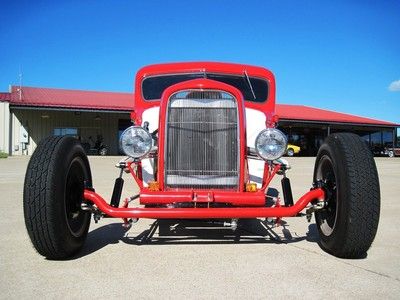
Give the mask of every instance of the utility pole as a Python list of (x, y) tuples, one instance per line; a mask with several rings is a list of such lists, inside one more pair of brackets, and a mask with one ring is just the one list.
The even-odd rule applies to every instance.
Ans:
[(23, 76), (22, 71), (22, 67), (20, 64), (19, 73), (19, 99), (21, 102), (22, 98), (22, 78)]

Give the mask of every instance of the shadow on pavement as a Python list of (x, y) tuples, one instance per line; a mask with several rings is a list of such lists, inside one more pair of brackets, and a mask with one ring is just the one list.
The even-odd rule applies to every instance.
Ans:
[(114, 223), (112, 224), (108, 224), (94, 230), (88, 233), (87, 238), (84, 245), (82, 249), (76, 256), (72, 257), (72, 259), (77, 259), (83, 257), (99, 250), (110, 244), (114, 244), (118, 243), (122, 239), (126, 232), (126, 229), (122, 227), (122, 223)]
[[(149, 228), (136, 235), (132, 234), (123, 227), (121, 223), (107, 224), (88, 233), (87, 239), (83, 249), (73, 259), (83, 257), (99, 250), (110, 244), (122, 242), (133, 245), (168, 245), (191, 244), (214, 244), (255, 243), (263, 243), (284, 244), (295, 243), (304, 240), (315, 243), (319, 243), (319, 236), (317, 228), (315, 224), (310, 224), (307, 232), (305, 236), (301, 236), (293, 235), (286, 221), (282, 220), (277, 224), (269, 219), (242, 219), (238, 220), (236, 228), (227, 227), (228, 223), (232, 220), (223, 219), (219, 220), (157, 220), (152, 223)], [(273, 188), (269, 188), (267, 193), (266, 206), (270, 207), (276, 204), (276, 200), (279, 196), (279, 191)]]
[(224, 222), (229, 222), (230, 220), (197, 220), (157, 220), (152, 223), (149, 228), (136, 235), (132, 235), (119, 223), (107, 224), (88, 233), (87, 239), (83, 248), (73, 259), (77, 259), (95, 252), (110, 244), (115, 244), (121, 241), (127, 244), (136, 245), (169, 245), (192, 244), (232, 244), (239, 243), (243, 244), (260, 243), (284, 244), (295, 243), (304, 240), (318, 244), (319, 239), (318, 232), (315, 224), (310, 224), (308, 231), (305, 236), (294, 236), (289, 229), (286, 222), (282, 220), (279, 226), (266, 220), (256, 219), (239, 219), (236, 230), (222, 226)]

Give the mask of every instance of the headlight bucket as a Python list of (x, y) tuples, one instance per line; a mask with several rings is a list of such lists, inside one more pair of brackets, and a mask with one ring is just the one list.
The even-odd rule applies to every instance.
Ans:
[(268, 128), (261, 131), (258, 135), (255, 141), (255, 148), (257, 153), (259, 157), (266, 161), (271, 161), (279, 158), (285, 154), (287, 147), (287, 139), (284, 133), (277, 129), (273, 128)]
[(125, 130), (122, 134), (120, 138), (120, 149), (128, 156), (135, 158), (140, 158), (146, 156), (150, 152), (152, 145), (152, 138), (149, 132), (139, 126), (131, 126)]

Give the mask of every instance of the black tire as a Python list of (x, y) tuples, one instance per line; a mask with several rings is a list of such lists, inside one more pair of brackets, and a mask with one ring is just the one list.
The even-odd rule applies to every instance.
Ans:
[(289, 157), (293, 157), (294, 155), (294, 150), (292, 148), (288, 148), (290, 149), (287, 149), (287, 154)]
[(329, 136), (319, 150), (316, 160), (314, 172), (314, 180), (325, 180), (328, 192), (327, 207), (315, 213), (316, 221), (320, 237), (320, 245), (327, 252), (341, 258), (360, 258), (365, 256), (375, 237), (378, 226), (380, 211), (380, 190), (377, 170), (374, 159), (369, 149), (359, 136), (349, 133), (336, 133)]
[(29, 162), (25, 178), (23, 201), (25, 224), (30, 238), (35, 249), (42, 255), (49, 259), (65, 259), (77, 253), (82, 247), (86, 238), (90, 223), (91, 214), (81, 210), (80, 206), (83, 199), (83, 192), (85, 180), (91, 187), (92, 181), (90, 167), (85, 151), (79, 141), (72, 137), (48, 137), (40, 142)]

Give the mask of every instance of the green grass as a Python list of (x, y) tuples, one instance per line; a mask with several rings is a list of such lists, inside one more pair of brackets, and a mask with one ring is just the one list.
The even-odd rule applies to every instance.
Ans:
[(0, 151), (0, 159), (3, 158), (7, 158), (8, 156), (8, 154), (4, 152)]

